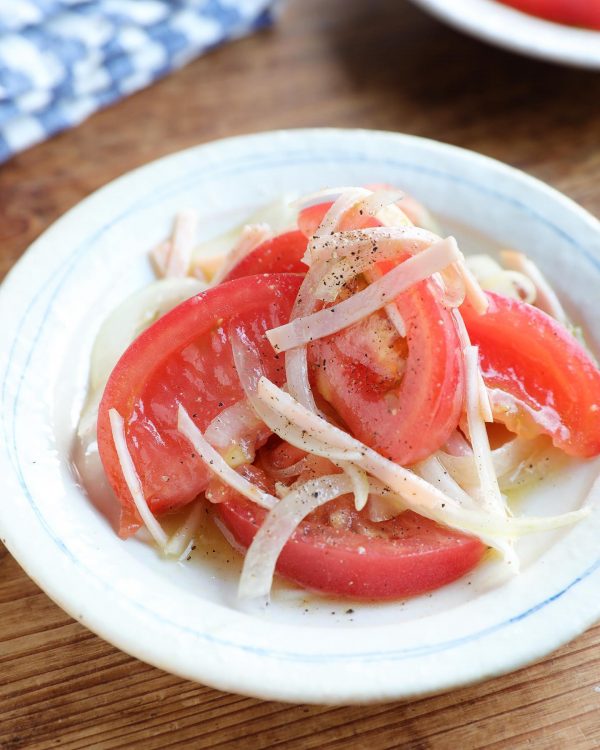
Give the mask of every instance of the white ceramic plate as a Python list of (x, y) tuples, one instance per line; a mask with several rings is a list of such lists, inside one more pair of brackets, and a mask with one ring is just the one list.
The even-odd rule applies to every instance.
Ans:
[(493, 0), (412, 0), (417, 4), (442, 20), (458, 29), (498, 46), (530, 56), (573, 66), (600, 69), (600, 32), (550, 22), (521, 12)]
[[(600, 282), (600, 230), (597, 221), (568, 199), (524, 174), (473, 153), (430, 141), (390, 133), (323, 129), (276, 132), (224, 140), (170, 156), (120, 178), (79, 204), (38, 239), (11, 273), (0, 291), (1, 412), (0, 474), (3, 478), (3, 500), (0, 506), (0, 537), (25, 570), (57, 603), (92, 630), (125, 651), (166, 670), (226, 690), (280, 700), (316, 702), (362, 702), (391, 699), (438, 691), (506, 672), (537, 659), (584, 630), (600, 615), (599, 512), (572, 529), (522, 541), (523, 573), (510, 581), (499, 580), (494, 569), (484, 565), (465, 579), (434, 594), (401, 603), (366, 605), (307, 597), (290, 587), (278, 587), (268, 614), (244, 614), (235, 607), (236, 561), (222, 546), (214, 553), (200, 545), (189, 564), (166, 562), (139, 540), (120, 541), (77, 484), (70, 462), (72, 436), (83, 397), (93, 336), (105, 314), (126, 295), (151, 279), (146, 250), (167, 233), (176, 209), (195, 205), (206, 237), (238, 222), (254, 208), (284, 192), (312, 190), (326, 185), (388, 182), (406, 187), (430, 206), (467, 249), (492, 249), (502, 243), (528, 251), (543, 267), (576, 317), (585, 323), (600, 351), (600, 311), (595, 303)], [(591, 486), (598, 463), (572, 466), (542, 482), (523, 504), (523, 512), (551, 513), (577, 507)]]

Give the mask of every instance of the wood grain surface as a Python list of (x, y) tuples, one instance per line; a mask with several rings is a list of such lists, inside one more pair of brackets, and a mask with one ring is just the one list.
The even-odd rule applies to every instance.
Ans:
[[(213, 52), (156, 85), (92, 117), (80, 127), (27, 151), (0, 168), (0, 276), (4, 276), (33, 239), (60, 215), (92, 191), (130, 169), (172, 151), (223, 136), (266, 129), (322, 125), (379, 128), (433, 137), (496, 157), (545, 180), (600, 216), (600, 75), (540, 63), (499, 51), (450, 30), (402, 0), (297, 0), (284, 6), (274, 28)], [(3, 750), (55, 748), (217, 748), (364, 749), (511, 748), (600, 749), (600, 625), (541, 662), (513, 674), (439, 696), (386, 705), (362, 707), (306, 707), (264, 702), (220, 692), (176, 678), (125, 655), (90, 633), (55, 606), (25, 575), (4, 548), (0, 547), (0, 746)]]

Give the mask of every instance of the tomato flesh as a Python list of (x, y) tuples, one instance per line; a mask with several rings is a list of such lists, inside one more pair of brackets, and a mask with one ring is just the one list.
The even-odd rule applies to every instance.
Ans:
[(301, 260), (306, 250), (307, 240), (303, 233), (297, 230), (293, 230), (279, 235), (262, 243), (234, 266), (225, 277), (224, 282), (233, 279), (263, 273), (306, 273), (307, 267)]
[(463, 304), (461, 311), (473, 344), (479, 347), (480, 363), (485, 383), (490, 388), (498, 388), (523, 402), (535, 412), (544, 412), (552, 418), (532, 424), (526, 413), (501, 413), (496, 415), (512, 431), (530, 438), (532, 430), (549, 435), (555, 445), (569, 455), (583, 457), (593, 456), (600, 452), (600, 372), (586, 351), (568, 331), (547, 314), (529, 304), (494, 293), (487, 293), (490, 301), (488, 311), (483, 315), (478, 315), (469, 304)]
[(525, 13), (563, 24), (587, 27), (600, 30), (600, 0), (500, 0), (505, 4), (513, 7)]
[[(357, 514), (349, 498), (341, 498), (310, 515), (298, 528), (284, 547), (278, 559), (276, 570), (282, 576), (304, 587), (325, 593), (357, 599), (394, 599), (416, 595), (438, 588), (463, 576), (479, 562), (486, 548), (479, 540), (442, 527), (408, 510), (392, 520), (375, 524), (370, 522), (364, 513)], [(247, 549), (264, 519), (265, 511), (234, 493), (229, 493), (229, 498), (214, 506), (217, 516), (241, 546)], [(345, 528), (334, 528), (329, 521), (332, 511), (343, 514)]]
[[(456, 427), (461, 414), (464, 377), (464, 370), (457, 331), (451, 313), (440, 304), (427, 282), (422, 282), (398, 297), (396, 304), (406, 326), (406, 359), (402, 359), (390, 334), (391, 325), (381, 313), (329, 337), (313, 342), (309, 348), (309, 359), (319, 392), (337, 411), (355, 436), (387, 457), (404, 465), (409, 465), (430, 455), (442, 445)], [(364, 334), (366, 326), (376, 320), (381, 328), (380, 332), (371, 335), (372, 345)], [(403, 368), (394, 370), (393, 364), (403, 363)]]
[(230, 323), (239, 321), (258, 347), (267, 376), (281, 386), (285, 378), (284, 358), (275, 354), (263, 332), (287, 321), (301, 281), (299, 276), (288, 274), (264, 274), (235, 280), (216, 286), (183, 303), (159, 320), (134, 341), (116, 365), (105, 389), (98, 416), (98, 443), (100, 456), (110, 483), (122, 506), (120, 534), (126, 537), (140, 526), (138, 515), (125, 482), (113, 442), (108, 412), (114, 407), (124, 418), (127, 444), (141, 481), (144, 495), (152, 512), (156, 514), (177, 510), (195, 498), (208, 484), (211, 473), (177, 430), (177, 408), (181, 403), (202, 431), (224, 409), (243, 398), (243, 392), (235, 367), (227, 331)]

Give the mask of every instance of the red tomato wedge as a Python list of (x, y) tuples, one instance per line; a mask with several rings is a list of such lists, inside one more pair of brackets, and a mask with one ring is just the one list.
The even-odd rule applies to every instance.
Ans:
[(284, 359), (274, 353), (264, 334), (265, 330), (287, 321), (301, 282), (300, 276), (288, 274), (266, 274), (234, 280), (214, 287), (181, 304), (140, 335), (125, 352), (111, 374), (100, 405), (98, 421), (98, 443), (100, 456), (110, 483), (122, 506), (120, 533), (125, 538), (140, 526), (138, 515), (125, 482), (115, 449), (109, 419), (109, 409), (115, 408), (124, 419), (127, 444), (141, 481), (144, 495), (152, 512), (156, 514), (178, 509), (192, 500), (205, 489), (211, 474), (177, 430), (177, 407), (181, 403), (203, 431), (217, 414), (243, 397), (227, 333), (229, 322), (240, 322), (253, 338), (261, 354), (267, 376), (280, 385), (284, 382)]
[[(390, 521), (371, 523), (365, 513), (356, 513), (350, 500), (341, 498), (314, 512), (298, 528), (282, 550), (276, 568), (278, 573), (301, 586), (326, 593), (358, 599), (391, 599), (411, 596), (435, 589), (461, 577), (477, 564), (485, 551), (485, 546), (477, 539), (444, 528), (408, 510)], [(265, 516), (265, 511), (231, 491), (229, 498), (215, 506), (217, 516), (244, 549), (249, 546)], [(333, 528), (329, 520), (331, 511), (343, 511), (346, 529)]]
[(547, 314), (528, 304), (493, 293), (488, 293), (490, 304), (487, 312), (479, 317), (469, 305), (462, 305), (461, 311), (473, 344), (479, 345), (481, 367), (486, 386), (504, 391), (522, 402), (534, 412), (545, 413), (544, 427), (537, 418), (534, 423), (523, 408), (515, 413), (501, 413), (496, 415), (511, 431), (529, 436), (538, 432), (549, 435), (555, 445), (569, 455), (583, 457), (593, 456), (600, 452), (600, 372), (586, 351), (568, 331)]
[[(319, 392), (337, 411), (355, 436), (388, 457), (405, 465), (424, 459), (440, 447), (456, 427), (461, 413), (464, 371), (458, 334), (452, 315), (439, 301), (431, 282), (422, 282), (397, 298), (396, 303), (407, 330), (406, 341), (400, 341), (383, 313), (378, 313), (330, 337), (314, 342), (309, 348), (309, 357), (315, 382)], [(298, 221), (300, 229), (309, 236), (315, 231), (331, 204), (311, 206), (300, 213)], [(380, 225), (377, 220), (354, 211), (344, 216), (343, 229)], [(391, 263), (380, 263), (380, 270), (388, 270)]]
[(233, 267), (225, 277), (224, 281), (262, 273), (306, 273), (308, 267), (301, 260), (307, 245), (307, 240), (304, 234), (297, 230), (293, 230), (279, 235), (262, 243)]
[(461, 413), (464, 376), (464, 370), (457, 330), (450, 311), (443, 307), (427, 282), (422, 282), (396, 298), (396, 304), (406, 326), (406, 340), (399, 339), (384, 313), (378, 313), (332, 336), (313, 342), (309, 348), (309, 359), (318, 391), (336, 410), (356, 437), (391, 459), (405, 465), (424, 459), (440, 447), (456, 427)]
[(600, 0), (500, 0), (505, 4), (513, 7), (525, 13), (559, 23), (591, 28), (600, 30)]

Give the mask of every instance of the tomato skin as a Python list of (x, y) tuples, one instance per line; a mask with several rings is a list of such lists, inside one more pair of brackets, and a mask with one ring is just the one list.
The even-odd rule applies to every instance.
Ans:
[[(408, 510), (397, 518), (377, 525), (385, 528), (389, 538), (375, 538), (351, 531), (336, 529), (308, 519), (303, 522), (282, 550), (276, 568), (278, 573), (301, 586), (325, 593), (356, 599), (376, 600), (395, 599), (412, 596), (436, 589), (461, 577), (478, 563), (485, 551), (485, 547), (479, 540), (444, 528)], [(245, 548), (249, 546), (265, 515), (265, 511), (237, 495), (215, 506), (215, 512), (239, 545)]]
[(600, 0), (500, 0), (505, 4), (513, 7), (525, 13), (563, 24), (587, 27), (600, 30)]
[(261, 273), (298, 273), (305, 274), (307, 270), (307, 265), (300, 260), (306, 251), (307, 242), (306, 238), (298, 229), (280, 234), (262, 243), (251, 252), (232, 268), (222, 281), (225, 281)]
[(211, 474), (177, 430), (177, 407), (180, 402), (203, 431), (217, 414), (243, 397), (227, 335), (228, 323), (239, 319), (258, 346), (267, 375), (280, 385), (285, 378), (283, 357), (275, 354), (263, 333), (266, 329), (287, 321), (302, 278), (291, 274), (264, 274), (235, 280), (214, 287), (181, 304), (140, 335), (124, 353), (111, 374), (100, 405), (98, 420), (98, 443), (100, 456), (110, 483), (122, 506), (120, 535), (126, 537), (140, 526), (138, 515), (123, 477), (113, 441), (108, 411), (114, 407), (124, 418), (127, 444), (141, 481), (145, 497), (152, 512), (156, 514), (178, 509), (192, 500), (205, 489)]
[[(479, 346), (480, 364), (486, 386), (505, 391), (534, 409), (544, 408), (557, 414), (556, 428), (537, 428), (542, 432), (549, 435), (555, 445), (570, 456), (589, 457), (600, 453), (600, 372), (585, 350), (567, 330), (547, 314), (529, 304), (497, 294), (488, 292), (490, 303), (487, 313), (480, 316), (467, 304), (461, 305), (461, 312), (473, 344)], [(531, 429), (522, 415), (500, 417), (513, 432), (522, 433)]]

